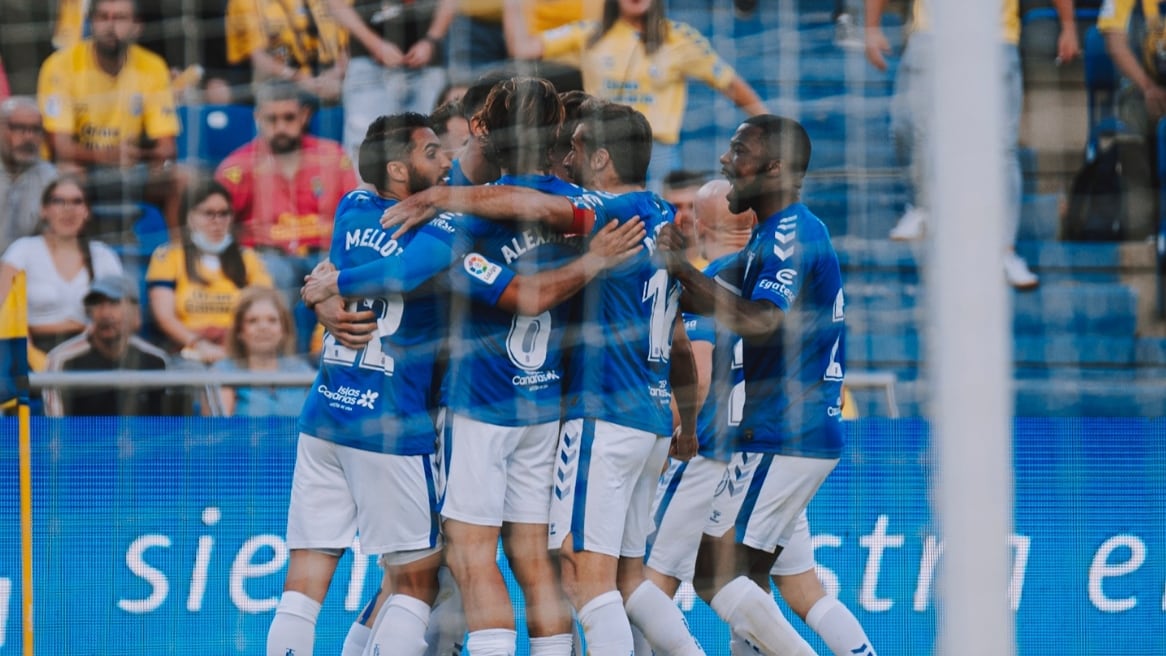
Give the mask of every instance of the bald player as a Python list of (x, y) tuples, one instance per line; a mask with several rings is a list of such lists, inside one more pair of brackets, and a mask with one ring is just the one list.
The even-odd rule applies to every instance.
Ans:
[[(652, 512), (656, 527), (645, 557), (647, 578), (673, 597), (682, 581), (691, 582), (704, 523), (710, 512), (712, 499), (734, 449), (734, 439), (740, 422), (744, 400), (741, 339), (709, 317), (686, 313), (684, 317), (697, 368), (698, 394), (702, 403), (698, 419), (699, 455), (688, 461), (672, 460), (659, 483)], [(875, 655), (869, 639), (853, 614), (833, 596), (828, 596), (817, 576), (806, 512), (797, 518), (796, 530), (783, 547), (769, 574), (786, 602), (826, 643), (836, 656)], [(748, 242), (757, 219), (751, 209), (734, 215), (729, 209), (727, 197), (731, 184), (721, 178), (701, 186), (694, 201), (696, 252), (711, 262), (703, 272), (712, 278)], [(731, 654), (755, 652), (734, 637)]]

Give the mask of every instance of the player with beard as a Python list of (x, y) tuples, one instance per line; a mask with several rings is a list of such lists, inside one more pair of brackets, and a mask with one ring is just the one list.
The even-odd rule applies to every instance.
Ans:
[[(641, 216), (648, 229), (644, 254), (590, 282), (582, 295), (578, 333), (573, 339), (564, 415), (550, 511), (549, 547), (562, 552), (564, 587), (582, 621), (590, 654), (625, 654), (633, 650), (633, 627), (661, 654), (702, 654), (674, 602), (643, 576), (643, 557), (651, 523), (650, 507), (658, 476), (669, 451), (686, 460), (696, 452), (694, 370), (686, 336), (677, 316), (679, 288), (660, 263), (651, 257), (655, 234), (673, 221), (673, 208), (644, 187), (653, 138), (645, 117), (630, 107), (599, 101), (583, 103), (563, 165), (577, 181), (600, 191), (585, 193), (583, 202), (597, 209), (596, 226), (611, 216)], [(387, 212), (385, 223), (409, 225), (433, 211), (433, 205), (469, 209), (498, 221), (534, 220), (561, 232), (579, 231), (574, 203), (535, 191), (500, 185), (474, 189), (432, 189)], [(675, 392), (680, 424), (671, 446), (666, 438), (673, 434), (672, 398)]]
[[(377, 554), (394, 591), (379, 611), (378, 626), (395, 639), (393, 653), (422, 655), (430, 607), (436, 594), (440, 547), (436, 512), (438, 475), (433, 462), (435, 432), (429, 416), (436, 359), (446, 321), (443, 299), (436, 284), (428, 276), (402, 279), (351, 302), (350, 310), (371, 312), (376, 330), (362, 347), (352, 349), (326, 334), (318, 376), (299, 419), (300, 432), (288, 516), (287, 541), (291, 554), (283, 592), (268, 634), (268, 656), (313, 652), (316, 619), (340, 557), (359, 531), (363, 552)], [(376, 225), (384, 208), (416, 190), (438, 183), (448, 173), (449, 163), (425, 117), (414, 114), (380, 118), (369, 129), (361, 148), (361, 171), (377, 191), (356, 190), (347, 195), (338, 206), (332, 258), (343, 271), (367, 262), (400, 261), (414, 234), (393, 241)]]
[[(692, 582), (695, 561), (712, 499), (734, 449), (744, 403), (743, 349), (741, 339), (717, 324), (713, 317), (686, 313), (685, 322), (697, 365), (699, 394), (703, 399), (698, 421), (699, 455), (689, 461), (673, 461), (659, 482), (653, 512), (656, 528), (646, 561), (648, 577), (670, 596), (675, 594), (682, 580)], [(808, 521), (804, 510), (796, 521), (795, 532), (779, 544), (783, 547), (771, 571), (773, 582), (787, 604), (825, 641), (836, 656), (875, 656), (869, 639), (859, 621), (837, 598), (826, 593), (817, 575)], [(752, 210), (735, 214), (729, 211), (727, 196), (732, 187), (726, 179), (710, 180), (697, 191), (694, 206), (694, 232), (698, 241), (687, 250), (690, 262), (694, 253), (711, 263), (704, 269), (705, 276), (714, 277), (748, 243), (756, 220)], [(732, 654), (754, 654), (743, 642), (733, 641), (730, 650)]]
[(311, 112), (297, 86), (293, 82), (273, 81), (262, 84), (256, 91), (255, 123), (258, 129), (257, 137), (233, 152), (218, 166), (214, 177), (229, 190), (240, 230), (239, 241), (260, 254), (276, 288), (282, 292), (290, 307), (295, 307), (303, 278), (328, 254), (334, 218), (340, 200), (359, 183), (349, 157), (339, 142), (306, 134)]
[[(548, 367), (557, 368), (557, 356), (548, 345), (552, 335), (539, 335), (538, 330), (552, 328), (546, 318), (554, 308), (606, 268), (616, 266), (642, 250), (643, 226), (639, 221), (611, 222), (595, 234), (585, 255), (576, 257), (568, 249), (562, 257), (558, 242), (548, 242), (551, 253), (536, 253), (539, 263), (562, 264), (557, 268), (535, 268), (521, 261), (522, 275), (480, 253), (498, 251), (500, 261), (517, 238), (505, 239), (491, 232), (492, 224), (469, 217), (442, 216), (413, 232), (406, 256), (383, 258), (366, 265), (337, 272), (314, 272), (302, 293), (311, 304), (341, 293), (348, 298), (384, 293), (384, 288), (410, 280), (430, 278), (454, 262), (451, 283), (456, 292), (452, 324), (462, 331), (451, 340), (452, 361), (448, 384), (449, 411), (456, 414), (446, 422), (447, 434), (457, 430), (459, 412), (504, 412), (520, 421), (531, 421), (532, 412), (552, 412), (553, 419), (530, 428), (503, 425), (485, 435), (472, 429), (459, 440), (456, 432), (446, 458), (450, 470), (442, 511), (446, 518), (447, 559), (462, 589), (470, 632), (467, 646), (473, 654), (514, 653), (515, 637), (510, 602), (495, 561), (499, 525), (475, 525), (461, 532), (448, 521), (456, 498), (463, 504), (485, 503), (484, 512), (497, 512), (499, 522), (512, 522), (503, 540), (521, 585), (525, 585), (533, 654), (571, 652), (570, 622), (547, 558), (545, 517), (558, 423), (560, 391), (510, 363), (482, 362), (478, 359), (497, 351), (497, 344), (479, 345), (474, 339), (501, 340), (502, 353), (527, 345), (547, 352)], [(493, 147), (514, 150), (525, 137), (503, 126), (510, 116), (524, 116), (556, 126), (561, 112), (537, 112), (549, 96), (553, 111), (558, 98), (534, 81), (506, 83), (496, 99), (493, 92), (484, 111), (491, 114), (485, 121)], [(493, 385), (490, 402), (468, 401), (465, 384), (490, 388), (487, 378), (506, 366), (506, 386)], [(497, 444), (501, 454), (461, 455), (461, 451), (495, 445), (494, 436), (514, 435), (518, 445)], [(468, 549), (466, 533), (481, 536), (484, 556)], [(531, 378), (521, 394), (509, 388), (511, 378)], [(532, 339), (507, 340), (507, 330), (519, 321), (523, 327), (519, 337)], [(505, 109), (510, 101), (521, 103), (530, 113), (511, 114)], [(501, 603), (480, 602), (482, 596), (501, 593)], [(500, 587), (483, 591), (481, 581), (466, 578), (480, 577)], [(500, 480), (502, 487), (496, 494), (484, 494)], [(483, 324), (490, 328), (480, 337), (473, 333)], [(495, 328), (501, 316), (506, 320), (500, 334)], [(457, 234), (462, 243), (450, 245), (451, 234)], [(474, 483), (478, 474), (488, 477), (490, 482)], [(516, 521), (511, 521), (515, 507), (521, 511)], [(514, 481), (508, 491), (507, 468)], [(469, 420), (477, 428), (485, 422)]]
[(736, 639), (763, 653), (804, 655), (815, 653), (783, 616), (769, 590), (769, 573), (782, 547), (796, 531), (799, 516), (838, 461), (844, 443), (840, 405), (845, 356), (843, 300), (839, 262), (824, 224), (798, 199), (812, 150), (805, 128), (791, 119), (764, 115), (749, 118), (738, 127), (720, 161), (732, 188), (728, 196), (732, 213), (752, 209), (761, 220), (743, 250), (710, 279), (685, 259), (685, 241), (675, 229), (662, 230), (658, 246), (684, 287), (682, 303), (686, 310), (715, 317), (720, 326), (741, 337), (745, 400), (733, 454), (715, 493), (698, 554), (694, 584), (698, 593), (731, 628)]
[[(61, 172), (87, 177), (94, 205), (133, 205), (144, 199), (161, 207), (170, 227), (176, 232), (180, 222), (179, 202), (186, 175), (173, 165), (179, 128), (167, 65), (160, 57), (133, 43), (141, 29), (135, 0), (92, 0), (88, 16), (92, 37), (56, 52), (46, 58), (39, 73), (37, 94), (51, 151)], [(102, 227), (96, 234), (120, 230), (110, 241), (118, 241), (128, 235), (130, 215), (120, 217), (121, 225)]]

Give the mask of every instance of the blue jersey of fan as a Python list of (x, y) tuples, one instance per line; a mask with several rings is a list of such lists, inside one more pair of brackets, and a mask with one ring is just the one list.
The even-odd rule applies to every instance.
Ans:
[[(718, 323), (712, 317), (685, 313), (684, 318), (686, 332), (692, 342), (707, 342), (713, 345), (709, 390), (698, 415), (697, 428), (700, 456), (722, 461), (729, 461), (736, 444), (736, 434), (741, 421), (745, 397), (745, 389), (743, 369), (743, 344), (741, 338)], [(714, 278), (720, 270), (735, 259), (736, 253), (712, 261), (704, 271), (706, 276)]]
[(839, 262), (825, 225), (801, 203), (795, 203), (772, 215), (756, 227), (747, 246), (715, 276), (724, 284), (739, 289), (743, 298), (771, 302), (784, 312), (782, 327), (771, 336), (757, 340), (745, 339), (742, 346), (745, 399), (736, 450), (821, 458), (839, 458), (845, 441), (841, 421), (841, 387), (844, 375), (845, 348), (844, 305)]
[[(373, 310), (377, 326), (374, 339), (361, 350), (345, 348), (329, 334), (325, 335), (319, 371), (299, 419), (299, 430), (336, 443), (365, 450), (402, 455), (430, 454), (434, 452), (435, 431), (430, 414), (434, 404), (433, 381), (436, 355), (446, 332), (447, 308), (435, 274), (449, 267), (449, 249), (456, 233), (452, 230), (430, 230), (426, 236), (414, 230), (395, 241), (378, 225), (382, 212), (397, 202), (360, 189), (346, 195), (337, 209), (330, 258), (341, 272), (342, 281), (364, 264), (364, 270), (384, 271), (384, 277), (339, 285), (345, 298), (359, 298), (351, 303), (354, 310)], [(437, 242), (429, 247), (446, 252), (444, 265), (407, 266), (421, 257), (424, 244), (417, 240)]]
[(604, 219), (597, 213), (596, 230), (607, 220), (626, 220), (639, 215), (646, 230), (642, 251), (627, 262), (596, 277), (583, 291), (581, 313), (572, 355), (565, 413), (567, 418), (595, 418), (661, 435), (672, 433), (671, 392), (669, 377), (673, 329), (679, 306), (680, 286), (654, 255), (656, 234), (674, 219), (675, 209), (653, 193), (644, 191), (615, 196), (593, 192), (601, 201)]
[[(498, 285), (507, 267), (518, 274), (532, 275), (543, 269), (558, 267), (578, 255), (577, 241), (533, 223), (498, 223), (471, 216), (462, 216), (459, 225), (472, 239), (472, 249), (453, 272), (453, 286), (495, 286), (495, 297), (477, 293), (472, 303), (454, 303), (451, 321), (450, 368), (446, 385), (448, 406), (454, 412), (492, 425), (523, 426), (560, 420), (563, 375), (561, 341), (569, 314), (566, 303), (535, 316), (516, 315), (493, 306), (505, 285)], [(493, 184), (527, 187), (577, 200), (587, 192), (552, 175), (505, 175)]]

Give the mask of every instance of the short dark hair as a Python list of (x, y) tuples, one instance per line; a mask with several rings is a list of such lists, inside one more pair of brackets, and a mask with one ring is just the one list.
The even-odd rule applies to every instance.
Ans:
[(546, 169), (549, 164), (550, 149), (561, 125), (564, 113), (563, 106), (552, 84), (543, 78), (520, 77), (504, 81), (493, 88), (484, 106), (473, 118), (487, 134), (486, 153), (488, 158), (499, 167), (512, 173)]
[(667, 191), (701, 186), (712, 179), (713, 175), (708, 172), (678, 169), (669, 172), (664, 178), (662, 182), (663, 189)]
[(579, 122), (582, 108), (587, 102), (594, 100), (594, 97), (580, 90), (570, 90), (559, 93), (559, 97), (564, 107), (564, 118), (557, 135), (554, 146), (555, 151), (564, 155), (570, 151), (574, 131)]
[(255, 103), (257, 107), (268, 102), (279, 102), (293, 100), (302, 105), (307, 104), (307, 99), (296, 84), (288, 80), (270, 79), (258, 84), (255, 91)]
[(119, 1), (129, 2), (132, 7), (132, 13), (135, 20), (140, 19), (140, 8), (137, 0), (92, 0), (89, 6), (88, 11), (87, 20), (91, 20), (95, 16), (97, 7), (101, 4), (108, 2)]
[(397, 114), (378, 117), (369, 127), (359, 148), (358, 157), (358, 170), (362, 179), (373, 185), (379, 190), (385, 190), (388, 186), (387, 164), (394, 161), (404, 161), (411, 152), (413, 144), (412, 137), (414, 130), (421, 128), (431, 128), (430, 120), (425, 115), (413, 112), (405, 112)]
[(765, 136), (766, 155), (772, 161), (779, 161), (792, 172), (801, 177), (806, 173), (811, 156), (812, 148), (808, 134), (802, 125), (793, 119), (767, 114), (748, 117), (743, 123), (761, 129)]
[(500, 70), (485, 73), (466, 89), (460, 100), (460, 106), (463, 117), (469, 120), (483, 108), (490, 93), (495, 86), (513, 77), (512, 73)]
[(448, 131), (447, 125), (450, 120), (454, 118), (460, 118), (463, 116), (460, 102), (457, 100), (452, 100), (444, 103), (439, 106), (430, 114), (429, 119), (433, 130), (439, 137), (445, 135)]
[(601, 148), (608, 151), (617, 174), (623, 183), (641, 185), (646, 183), (653, 142), (651, 127), (644, 115), (630, 106), (605, 101), (593, 100), (584, 104), (581, 109), (580, 123), (587, 126), (587, 140), (584, 145), (590, 152)]

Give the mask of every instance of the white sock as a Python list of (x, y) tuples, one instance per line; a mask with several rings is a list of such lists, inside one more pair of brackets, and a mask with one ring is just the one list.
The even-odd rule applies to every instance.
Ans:
[(761, 653), (745, 639), (731, 632), (729, 646), (730, 656), (757, 656)]
[(876, 653), (869, 638), (855, 616), (835, 597), (827, 595), (814, 604), (805, 617), (807, 625), (819, 635), (836, 656), (875, 656)]
[(631, 629), (633, 638), (634, 652), (635, 656), (654, 656), (651, 645), (640, 629), (635, 624), (631, 624)]
[(266, 652), (267, 656), (311, 656), (313, 652), (315, 627), (321, 604), (301, 593), (293, 591), (284, 591), (281, 597), (267, 635)]
[(438, 570), (439, 590), (430, 617), (426, 638), (428, 645), (426, 656), (460, 656), (465, 641), (466, 623), (460, 592), (448, 568), (443, 566)]
[(471, 656), (514, 656), (516, 652), (516, 631), (507, 629), (484, 629), (486, 630), (473, 631), (468, 634), (466, 646)]
[(588, 654), (594, 654), (598, 656), (623, 656), (632, 654), (634, 645), (629, 622), (625, 612), (619, 592), (614, 590), (599, 595), (586, 604), (578, 611), (579, 619), (583, 627)]
[(571, 634), (560, 634), (551, 636), (530, 638), (530, 656), (571, 656), (573, 652), (573, 644), (574, 636)]
[(763, 653), (780, 654), (791, 656), (815, 656), (815, 652), (784, 617), (770, 593), (759, 587), (749, 577), (741, 576), (727, 583), (713, 598), (710, 604), (715, 612), (729, 625), (734, 634), (747, 640)]
[(650, 581), (644, 580), (629, 597), (625, 605), (626, 612), (629, 622), (641, 631), (653, 649), (659, 653), (678, 656), (699, 656), (705, 653), (692, 635), (682, 613), (676, 603), (665, 594), (660, 588)]
[(353, 622), (345, 638), (342, 648), (341, 656), (361, 656), (368, 642), (371, 633), (371, 629), (358, 622)]
[(418, 599), (403, 594), (393, 594), (383, 605), (374, 626), (373, 632), (365, 652), (373, 656), (423, 656), (426, 649), (425, 634), (429, 619), (430, 609), (429, 605)]

